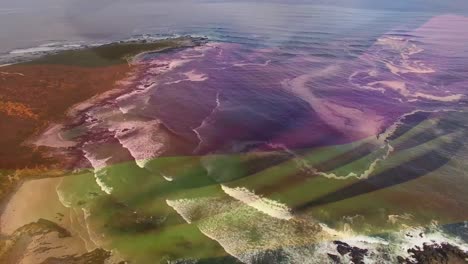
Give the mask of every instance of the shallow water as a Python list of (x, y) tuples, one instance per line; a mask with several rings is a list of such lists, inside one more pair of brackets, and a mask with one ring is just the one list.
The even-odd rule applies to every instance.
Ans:
[[(159, 4), (156, 10), (151, 3), (138, 3), (126, 17), (122, 15), (125, 3), (108, 4), (86, 15), (87, 21), (80, 19), (71, 11), (66, 16), (74, 27), (73, 38), (41, 48), (62, 47), (72, 41), (95, 43), (128, 38), (133, 35), (146, 38), (188, 34), (208, 36), (210, 42), (199, 47), (142, 55), (133, 62), (140, 68), (124, 85), (133, 92), (93, 107), (82, 113), (87, 119), (79, 128), (88, 134), (79, 145), (92, 169), (77, 176), (65, 178), (57, 190), (64, 205), (82, 211), (92, 242), (107, 249), (115, 249), (125, 258), (138, 263), (191, 260), (255, 263), (331, 263), (328, 253), (335, 254), (334, 239), (370, 250), (365, 263), (396, 262), (396, 256), (406, 256), (408, 248), (430, 241), (453, 243), (467, 250), (466, 227), (468, 201), (464, 193), (467, 149), (464, 140), (467, 136), (466, 99), (468, 48), (467, 17), (433, 12), (406, 12), (307, 5), (234, 3), (206, 3), (193, 5), (193, 11), (180, 4)], [(104, 18), (116, 13), (129, 23), (112, 25)], [(27, 48), (4, 55), (10, 59), (33, 51)]]

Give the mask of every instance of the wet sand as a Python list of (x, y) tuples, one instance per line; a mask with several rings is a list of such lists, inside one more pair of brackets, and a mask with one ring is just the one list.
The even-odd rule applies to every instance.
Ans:
[[(79, 111), (111, 96), (115, 95), (116, 91), (122, 93), (119, 81), (128, 78), (134, 68), (130, 62), (134, 56), (146, 52), (160, 52), (167, 49), (194, 46), (200, 43), (199, 39), (195, 39), (188, 37), (151, 41), (134, 41), (114, 43), (101, 46), (52, 53), (30, 61), (2, 66), (0, 73), (0, 129), (2, 133), (0, 140), (0, 177), (10, 179), (3, 181), (0, 187), (0, 201), (7, 199), (18, 183), (25, 179), (38, 178), (37, 174), (45, 174), (40, 178), (51, 176), (47, 171), (58, 169), (68, 169), (74, 161), (68, 157), (64, 159), (62, 154), (54, 156), (54, 147), (60, 148), (62, 152), (74, 144), (56, 133), (58, 128), (53, 126), (69, 121), (74, 113), (70, 112), (71, 107)], [(38, 173), (29, 173), (35, 169)], [(35, 140), (39, 144), (32, 144)], [(44, 135), (41, 134), (48, 129)]]
[(134, 56), (144, 52), (158, 52), (168, 49), (194, 46), (199, 44), (199, 40), (186, 37), (162, 40), (150, 42), (146, 41), (120, 42), (101, 46), (53, 53), (27, 62), (2, 66), (0, 77), (0, 130), (3, 131), (0, 140), (0, 176), (3, 180), (0, 189), (0, 200), (2, 204), (0, 220), (0, 232), (4, 239), (0, 241), (0, 263), (40, 263), (49, 258), (72, 258), (97, 259), (108, 258), (110, 253), (97, 248), (91, 239), (84, 220), (85, 216), (83, 211), (65, 207), (61, 202), (56, 189), (63, 176), (68, 174), (74, 160), (70, 152), (74, 144), (72, 137), (80, 135), (61, 135), (60, 130), (62, 125), (72, 121), (74, 114), (71, 110), (81, 111), (114, 95), (125, 92), (119, 82), (129, 77), (135, 67), (130, 62)]
[(45, 179), (31, 180), (23, 183), (9, 201), (1, 215), (0, 222), (1, 230), (2, 234), (10, 235), (17, 229), (25, 225), (36, 221), (41, 218), (60, 223), (65, 228), (70, 227), (71, 224), (67, 216), (70, 214), (70, 210), (62, 205), (59, 200), (56, 192), (56, 188), (62, 178), (47, 178)]
[[(89, 238), (86, 231), (77, 221), (77, 217), (76, 212), (63, 206), (57, 194), (56, 189), (62, 178), (46, 178), (44, 179), (32, 180), (24, 182), (12, 196), (1, 215), (0, 220), (1, 233), (13, 242), (13, 249), (19, 248), (17, 259), (21, 264), (36, 263), (40, 263), (50, 257), (65, 257), (73, 255), (79, 255), (87, 253), (92, 250), (96, 249), (96, 247)], [(22, 242), (15, 237), (23, 237), (27, 232), (22, 231), (26, 226), (36, 223), (40, 223), (45, 220), (52, 224), (55, 223), (59, 228), (63, 228), (65, 232), (69, 232), (70, 236), (62, 237), (54, 232), (43, 232), (38, 235), (34, 235), (30, 236), (27, 242)]]

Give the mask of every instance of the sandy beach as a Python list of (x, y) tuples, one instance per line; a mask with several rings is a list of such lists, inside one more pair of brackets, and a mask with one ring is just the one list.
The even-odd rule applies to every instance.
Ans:
[(96, 248), (87, 235), (87, 230), (75, 219), (80, 219), (75, 211), (62, 205), (57, 194), (56, 189), (62, 178), (46, 178), (44, 179), (32, 180), (24, 182), (8, 202), (4, 210), (1, 214), (0, 223), (2, 235), (13, 237), (18, 236), (19, 230), (23, 227), (39, 221), (47, 220), (56, 224), (70, 233), (69, 237), (61, 237), (55, 232), (42, 232), (42, 234), (31, 236), (27, 243), (22, 245), (23, 252), (22, 252), (19, 263), (26, 264), (31, 263), (40, 263), (51, 257), (63, 257), (88, 253)]
[[(56, 52), (22, 63), (2, 65), (0, 80), (1, 93), (0, 104), (1, 130), (5, 131), (1, 141), (3, 148), (0, 154), (0, 175), (8, 179), (1, 187), (0, 193), (3, 204), (0, 214), (0, 233), (3, 238), (0, 242), (0, 263), (15, 263), (28, 264), (59, 261), (59, 263), (82, 261), (88, 263), (109, 263), (115, 261), (116, 256), (105, 250), (98, 248), (91, 238), (85, 220), (85, 213), (80, 209), (68, 208), (62, 204), (57, 189), (64, 176), (69, 174), (67, 158), (58, 153), (75, 147), (76, 142), (72, 141), (74, 135), (63, 135), (61, 132), (65, 124), (73, 118), (75, 114), (106, 99), (126, 92), (119, 82), (128, 78), (134, 68), (129, 63), (129, 59), (147, 51), (158, 52), (171, 48), (195, 46), (199, 44), (194, 38), (183, 38), (152, 41), (136, 41), (114, 43), (96, 47)], [(23, 88), (26, 93), (18, 91)]]
[(63, 206), (60, 202), (57, 195), (56, 190), (57, 185), (61, 182), (61, 178), (45, 178), (47, 179), (42, 179), (26, 181), (21, 185), (16, 193), (12, 195), (4, 210), (1, 214), (0, 223), (2, 234), (10, 235), (17, 229), (25, 225), (36, 221), (41, 218), (60, 223), (65, 228), (70, 226), (69, 220), (66, 216), (70, 214), (69, 209)]

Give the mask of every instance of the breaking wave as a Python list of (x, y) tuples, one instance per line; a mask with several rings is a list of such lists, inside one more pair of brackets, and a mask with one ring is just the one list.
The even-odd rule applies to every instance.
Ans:
[[(198, 47), (138, 55), (132, 63), (138, 69), (119, 84), (126, 92), (93, 105), (86, 104), (76, 111), (83, 119), (79, 126), (87, 131), (78, 146), (92, 167), (96, 183), (103, 192), (119, 202), (116, 208), (98, 208), (104, 210), (126, 210), (149, 230), (158, 230), (152, 219), (138, 215), (142, 208), (158, 209), (169, 206), (171, 210), (156, 212), (184, 227), (182, 220), (219, 244), (229, 254), (243, 262), (296, 263), (330, 263), (333, 257), (345, 263), (351, 262), (351, 253), (341, 254), (337, 247), (360, 249), (364, 263), (396, 262), (398, 256), (411, 258), (407, 250), (429, 244), (449, 243), (467, 251), (466, 242), (442, 230), (442, 224), (423, 225), (427, 215), (437, 215), (418, 202), (430, 189), (440, 200), (440, 208), (430, 207), (453, 221), (461, 217), (457, 213), (440, 209), (448, 204), (452, 208), (464, 208), (457, 193), (443, 194), (435, 192), (431, 184), (462, 185), (464, 180), (453, 176), (449, 179), (435, 176), (434, 171), (452, 174), (461, 161), (456, 159), (465, 155), (461, 138), (465, 133), (463, 122), (449, 123), (466, 111), (466, 89), (464, 78), (452, 73), (461, 71), (448, 66), (451, 56), (432, 58), (431, 52), (445, 47), (448, 43), (434, 47), (415, 37), (411, 35), (384, 34), (373, 43), (353, 47), (347, 44), (345, 54), (332, 49), (342, 49), (343, 45), (339, 43), (306, 47), (312, 39), (301, 38), (283, 47), (264, 48), (244, 43), (211, 43)], [(120, 196), (120, 187), (132, 185), (131, 176), (144, 175), (137, 192)], [(123, 176), (110, 166), (131, 163), (128, 175)], [(450, 76), (452, 82), (444, 84), (440, 76)], [(223, 158), (211, 160), (204, 155), (218, 155)], [(420, 176), (428, 178), (418, 186)], [(412, 208), (417, 213), (400, 212)], [(355, 56), (353, 48), (359, 49), (359, 55)], [(443, 120), (447, 121), (446, 126), (439, 125)], [(400, 196), (407, 200), (401, 205)], [(461, 114), (450, 117), (451, 112)]]

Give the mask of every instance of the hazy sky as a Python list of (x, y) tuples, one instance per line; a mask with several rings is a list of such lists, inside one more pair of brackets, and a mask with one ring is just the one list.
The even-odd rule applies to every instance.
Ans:
[[(16, 48), (25, 48), (56, 40), (70, 40), (103, 39), (131, 35), (139, 28), (168, 23), (182, 23), (191, 24), (193, 19), (199, 19), (225, 20), (239, 12), (248, 12), (247, 17), (254, 17), (259, 14), (275, 19), (276, 12), (288, 12), (284, 6), (295, 4), (310, 4), (340, 6), (356, 8), (407, 11), (428, 11), (438, 13), (451, 13), (468, 14), (468, 0), (291, 0), (287, 1), (273, 0), (262, 0), (258, 1), (242, 0), (120, 0), (0, 0), (0, 54)], [(265, 1), (286, 4), (279, 8), (272, 5), (265, 5)], [(253, 8), (244, 8), (249, 4)], [(215, 8), (213, 3), (219, 3)]]
[(270, 2), (288, 4), (310, 4), (333, 5), (361, 8), (375, 8), (407, 10), (446, 10), (464, 12), (468, 11), (468, 1), (464, 0), (286, 0), (199, 0), (13, 0), (0, 0), (0, 10), (3, 8), (20, 8), (33, 9), (39, 7), (58, 6), (69, 8), (81, 6), (100, 8), (111, 5), (124, 2), (129, 4), (136, 3), (156, 3), (160, 2), (177, 3), (196, 3), (209, 2), (213, 3), (232, 2), (248, 2), (255, 3)]

